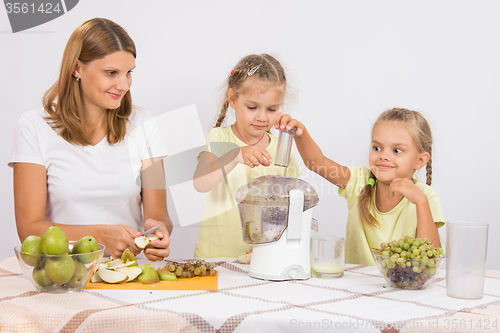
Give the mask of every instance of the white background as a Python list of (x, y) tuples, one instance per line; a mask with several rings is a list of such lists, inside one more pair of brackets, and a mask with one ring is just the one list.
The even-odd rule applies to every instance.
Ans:
[[(19, 244), (15, 226), (12, 189), (12, 171), (7, 165), (11, 153), (14, 125), (22, 113), (41, 106), (42, 95), (57, 77), (63, 49), (70, 34), (81, 22), (94, 17), (106, 17), (123, 26), (135, 41), (138, 52), (132, 94), (134, 103), (159, 115), (187, 105), (196, 104), (204, 135), (213, 125), (222, 85), (232, 68), (241, 57), (251, 53), (269, 53), (277, 57), (285, 67), (293, 91), (285, 110), (305, 124), (327, 156), (344, 165), (367, 164), (371, 125), (381, 112), (391, 107), (404, 107), (422, 112), (430, 122), (434, 133), (433, 188), (438, 192), (446, 220), (473, 220), (490, 223), (487, 268), (500, 270), (500, 245), (496, 238), (500, 234), (499, 189), (500, 100), (500, 38), (500, 1), (241, 1), (178, 1), (84, 0), (64, 16), (24, 32), (12, 34), (5, 8), (0, 8), (0, 95), (2, 119), (0, 134), (0, 202), (1, 222), (0, 260), (14, 254), (12, 247)], [(337, 195), (337, 188), (304, 170), (306, 180), (316, 186), (320, 194), (320, 202), (313, 214), (319, 221), (319, 233), (344, 235), (347, 214), (345, 200)], [(169, 209), (176, 226), (172, 238), (172, 258), (190, 258), (194, 250), (198, 224), (180, 228), (175, 208), (170, 199)], [(464, 246), (477, 247), (464, 240)], [(442, 227), (441, 236), (447, 235)]]

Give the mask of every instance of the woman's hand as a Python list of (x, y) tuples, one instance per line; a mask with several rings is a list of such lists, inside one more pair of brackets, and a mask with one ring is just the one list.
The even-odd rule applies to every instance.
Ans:
[(292, 118), (289, 114), (284, 114), (280, 112), (278, 112), (275, 119), (275, 123), (274, 127), (277, 129), (283, 129), (290, 130), (295, 127), (296, 128), (295, 135), (297, 137), (301, 136), (305, 129), (305, 127), (302, 123), (297, 120)]
[(396, 193), (399, 193), (408, 199), (412, 203), (417, 205), (424, 202), (427, 202), (428, 200), (426, 196), (410, 179), (406, 178), (397, 178), (392, 181), (390, 185), (390, 195), (391, 199)]
[[(153, 240), (150, 244), (155, 248), (148, 248), (144, 249), (144, 253), (147, 259), (151, 261), (161, 261), (171, 253), (169, 247), (170, 243), (169, 234), (164, 224), (160, 221), (151, 218), (146, 220), (144, 224), (144, 230), (148, 230), (154, 226), (159, 225), (159, 227), (154, 231), (155, 235), (160, 238), (157, 240)], [(134, 238), (141, 236), (140, 232), (134, 233)]]
[(257, 146), (245, 146), (240, 148), (241, 152), (238, 158), (238, 162), (246, 165), (252, 168), (260, 165), (267, 166), (271, 165), (272, 161), (272, 158), (265, 148)]
[(106, 252), (114, 258), (117, 259), (121, 258), (123, 251), (128, 248), (136, 255), (141, 252), (141, 249), (137, 247), (134, 241), (135, 236), (138, 232), (131, 227), (126, 225), (120, 224), (118, 225), (107, 225), (103, 228), (104, 232), (103, 231), (100, 235), (96, 235), (96, 239), (106, 247)]

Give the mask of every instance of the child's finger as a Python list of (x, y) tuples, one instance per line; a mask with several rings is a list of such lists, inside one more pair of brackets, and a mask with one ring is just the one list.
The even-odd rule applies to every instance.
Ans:
[(269, 154), (265, 150), (263, 151), (257, 151), (254, 156), (257, 160), (259, 164), (260, 165), (269, 166), (272, 160)]
[(262, 148), (262, 150), (260, 151), (262, 155), (265, 159), (267, 163), (267, 165), (271, 165), (269, 164), (273, 162), (271, 161), (273, 161), (271, 155), (267, 152), (268, 151)]
[(282, 117), (280, 124), (280, 128), (283, 129), (288, 128), (291, 122), (295, 121), (294, 120), (290, 115), (286, 114)]

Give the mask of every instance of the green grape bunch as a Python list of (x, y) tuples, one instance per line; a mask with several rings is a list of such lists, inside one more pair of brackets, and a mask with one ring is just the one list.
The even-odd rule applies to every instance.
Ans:
[(442, 261), (444, 257), (442, 248), (434, 248), (431, 242), (424, 238), (413, 238), (409, 236), (405, 236), (404, 238), (381, 244), (379, 249), (373, 250), (375, 260), (379, 268), (384, 275), (391, 286), (406, 289), (420, 289), (426, 286), (432, 280), (439, 269)]
[(189, 260), (185, 262), (180, 262), (170, 261), (166, 263), (165, 267), (167, 267), (169, 271), (176, 275), (177, 278), (190, 278), (198, 276), (202, 277), (205, 276), (215, 276), (217, 272), (213, 263), (200, 259), (196, 259), (194, 260)]

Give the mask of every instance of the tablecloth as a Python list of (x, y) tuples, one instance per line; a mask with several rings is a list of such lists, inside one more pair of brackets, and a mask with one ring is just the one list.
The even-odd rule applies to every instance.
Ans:
[[(272, 282), (250, 278), (247, 273), (248, 266), (237, 263), (233, 258), (218, 258), (213, 260), (217, 266), (219, 278), (219, 289), (214, 291), (149, 291), (85, 290), (81, 292), (65, 294), (38, 293), (22, 273), (15, 258), (11, 256), (0, 263), (0, 331), (5, 332), (222, 332), (444, 332), (500, 332), (500, 271), (487, 271), (484, 298), (477, 300), (462, 300), (446, 296), (445, 279), (445, 269), (441, 270), (434, 282), (424, 290), (403, 290), (390, 288), (376, 267), (347, 265), (345, 276), (337, 279), (321, 279), (313, 278), (303, 281)], [(165, 264), (156, 262), (155, 266)]]

